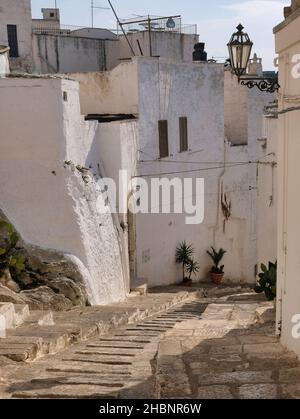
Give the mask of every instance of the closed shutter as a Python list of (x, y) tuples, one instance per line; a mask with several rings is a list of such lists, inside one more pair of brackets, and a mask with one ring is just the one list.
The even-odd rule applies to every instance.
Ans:
[(9, 51), (10, 57), (15, 58), (19, 57), (18, 43), (17, 30), (17, 26), (15, 25), (7, 25), (8, 44), (10, 48), (10, 53)]
[(180, 117), (179, 120), (179, 124), (180, 142), (180, 152), (183, 152), (188, 151), (188, 128), (187, 117)]
[(162, 120), (158, 122), (159, 136), (159, 146), (160, 158), (168, 157), (169, 155), (168, 135), (168, 121), (166, 120)]

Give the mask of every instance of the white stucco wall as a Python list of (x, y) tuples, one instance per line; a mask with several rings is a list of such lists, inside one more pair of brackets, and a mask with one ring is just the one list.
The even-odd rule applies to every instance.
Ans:
[[(141, 61), (139, 68), (140, 126), (140, 160), (154, 160), (158, 158), (158, 141), (157, 120), (167, 119), (169, 123), (169, 135), (170, 159), (179, 162), (175, 164), (164, 163), (164, 158), (157, 162), (138, 165), (141, 173), (160, 173), (218, 166), (225, 159), (228, 165), (233, 162), (246, 162), (245, 166), (229, 167), (225, 169), (202, 171), (196, 174), (174, 175), (181, 177), (205, 177), (205, 218), (203, 224), (194, 226), (185, 225), (185, 215), (137, 215), (137, 253), (138, 276), (148, 279), (151, 285), (173, 283), (181, 278), (181, 268), (175, 265), (174, 258), (176, 246), (181, 240), (186, 240), (195, 246), (195, 258), (199, 261), (201, 268), (198, 279), (205, 280), (211, 265), (205, 251), (211, 246), (226, 248), (228, 252), (224, 260), (227, 282), (255, 282), (256, 246), (256, 221), (255, 217), (256, 197), (255, 166), (246, 164), (254, 157), (253, 149), (256, 145), (256, 128), (249, 140), (253, 146), (243, 147), (232, 147), (224, 144), (224, 78), (222, 66), (207, 64), (188, 64), (183, 65), (160, 62)], [(188, 116), (189, 142), (190, 151), (186, 153), (179, 153), (179, 133), (178, 120), (180, 116)], [(232, 216), (226, 224), (225, 234), (223, 228), (223, 215), (220, 209), (219, 200), (222, 185), (232, 203)], [(249, 108), (254, 113), (253, 118), (257, 119), (255, 107), (257, 103), (255, 95), (253, 101), (249, 100)], [(179, 163), (181, 159), (186, 162), (199, 162), (198, 166), (194, 164)], [(143, 257), (145, 254), (150, 255), (145, 264)], [(211, 166), (200, 163), (202, 162), (212, 162)], [(160, 235), (153, 235), (152, 231), (159, 231)]]
[(0, 45), (8, 45), (7, 32), (7, 24), (17, 25), (18, 44), (19, 52), (19, 58), (10, 58), (10, 66), (12, 70), (30, 72), (32, 68), (32, 42), (31, 11), (31, 0), (1, 0), (0, 9)]
[(33, 35), (33, 52), (35, 72), (40, 74), (55, 73), (104, 71), (113, 68), (116, 64), (117, 58), (114, 54), (118, 55), (118, 49), (119, 41), (97, 39), (93, 39), (86, 37), (63, 35), (39, 34), (37, 33)]
[(2, 52), (6, 50), (6, 48), (0, 45), (0, 77), (4, 77), (10, 73), (9, 61), (8, 56), (8, 52)]
[[(294, 350), (300, 357), (300, 339), (294, 338), (292, 332), (294, 325), (292, 321), (294, 316), (300, 314), (300, 284), (299, 280), (300, 274), (300, 248), (299, 244), (300, 228), (299, 218), (300, 208), (300, 201), (298, 192), (299, 186), (300, 169), (299, 160), (300, 150), (299, 133), (300, 125), (299, 110), (279, 115), (278, 152), (278, 284), (277, 319), (281, 323), (282, 341), (289, 349)], [(299, 106), (300, 100), (300, 83), (299, 72), (292, 61), (293, 57), (300, 52), (300, 38), (299, 34), (300, 20), (300, 13), (299, 9), (279, 26), (275, 28), (276, 51), (279, 55), (279, 82), (281, 86), (280, 93), (278, 97), (279, 111), (289, 108)]]
[(138, 114), (138, 95), (137, 72), (137, 58), (126, 62), (122, 63), (110, 72), (86, 73), (71, 73), (67, 75), (73, 79), (79, 81), (80, 85), (80, 98), (81, 112), (83, 115), (92, 114)]
[[(257, 244), (258, 262), (259, 268), (262, 263), (266, 264), (270, 261), (274, 263), (277, 259), (277, 222), (278, 200), (278, 190), (277, 165), (268, 164), (258, 166), (257, 213)], [(266, 141), (259, 141), (257, 147), (258, 151), (257, 156), (260, 161), (267, 163), (277, 162), (278, 132), (278, 120), (276, 117), (266, 116), (264, 119), (264, 131), (262, 136)], [(273, 111), (277, 109), (275, 107)]]
[[(171, 32), (157, 32), (153, 31), (151, 34), (152, 48), (152, 56), (179, 62), (183, 61), (190, 62), (193, 60), (194, 45), (199, 42), (199, 35), (182, 34)], [(150, 57), (150, 51), (149, 34), (147, 30), (135, 33), (129, 33), (128, 38), (132, 46), (136, 56), (141, 56), (140, 50), (138, 44), (139, 41), (144, 57)], [(132, 57), (132, 53), (124, 36), (120, 36), (121, 45), (120, 46), (120, 58), (127, 58)]]
[(95, 179), (92, 175), (84, 180), (81, 173), (75, 166), (88, 166), (92, 155), (101, 162), (101, 156), (97, 155), (96, 138), (98, 123), (94, 122), (86, 123), (80, 113), (78, 83), (72, 81), (57, 79), (10, 79), (0, 79), (1, 96), (0, 107), (0, 187), (1, 191), (0, 206), (27, 242), (46, 248), (58, 250), (73, 256), (84, 273), (88, 295), (92, 304), (104, 304), (124, 299), (128, 290), (122, 265), (119, 233), (110, 214), (102, 215), (97, 212), (96, 203), (101, 194), (96, 188)]

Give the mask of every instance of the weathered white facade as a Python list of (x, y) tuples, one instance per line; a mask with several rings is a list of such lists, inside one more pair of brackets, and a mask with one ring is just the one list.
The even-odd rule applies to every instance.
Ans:
[[(34, 78), (11, 78), (0, 80), (1, 95), (0, 106), (0, 186), (1, 192), (0, 207), (20, 233), (25, 241), (43, 248), (61, 251), (74, 261), (82, 272), (90, 302), (94, 304), (106, 304), (124, 299), (129, 290), (126, 256), (122, 247), (123, 233), (118, 222), (108, 213), (101, 214), (98, 210), (97, 203), (104, 199), (96, 181), (101, 177), (101, 157), (98, 144), (99, 128), (97, 122), (85, 122), (80, 113), (80, 108), (77, 82), (64, 79)], [(12, 108), (15, 117), (12, 123)]]
[(9, 47), (4, 46), (0, 45), (0, 77), (4, 77), (9, 74), (10, 70), (9, 63), (8, 55), (9, 51)]
[(265, 113), (262, 137), (257, 140), (257, 158), (263, 163), (258, 166), (257, 177), (257, 249), (259, 270), (262, 263), (266, 265), (270, 262), (274, 263), (277, 259), (277, 223), (278, 201), (278, 172), (277, 163), (278, 141), (278, 117), (276, 116), (277, 108), (277, 101), (267, 107)]
[[(146, 30), (133, 33), (128, 33), (127, 37), (134, 51), (136, 56), (150, 56), (151, 52), (153, 57), (159, 57), (177, 62), (185, 61), (186, 62), (191, 62), (193, 57), (194, 45), (199, 42), (199, 35), (196, 35), (164, 31), (151, 31), (151, 49), (150, 46), (150, 37), (149, 32)], [(124, 36), (120, 36), (120, 58), (128, 58), (133, 56), (132, 52)]]
[(10, 57), (10, 66), (12, 71), (22, 71), (31, 72), (33, 67), (32, 50), (32, 35), (31, 0), (1, 0), (0, 11), (0, 45), (9, 45), (8, 32), (8, 25), (13, 26), (16, 32), (16, 42), (18, 51), (14, 57)]
[(35, 73), (43, 74), (64, 73), (73, 72), (104, 71), (112, 68), (117, 65), (118, 48), (119, 40), (107, 40), (87, 38), (80, 36), (74, 36), (65, 34), (45, 33), (37, 32), (33, 34), (33, 57), (35, 69)]
[[(128, 221), (132, 280), (147, 281), (152, 286), (177, 282), (181, 277), (181, 268), (175, 264), (175, 248), (184, 239), (195, 247), (195, 257), (202, 267), (197, 279), (206, 280), (211, 263), (205, 252), (210, 246), (223, 247), (228, 251), (224, 261), (227, 281), (255, 283), (255, 268), (257, 261), (256, 213), (257, 203), (256, 164), (256, 139), (261, 136), (263, 106), (266, 102), (266, 96), (255, 91), (247, 91), (247, 137), (240, 146), (232, 146), (225, 137), (224, 98), (224, 67), (218, 64), (180, 63), (154, 58), (136, 58), (121, 64), (111, 72), (99, 74), (72, 74), (80, 83), (81, 113), (86, 114), (121, 114), (138, 116), (138, 122), (126, 122), (125, 144), (130, 143), (127, 135), (132, 136), (130, 147), (135, 163), (130, 163), (131, 173), (148, 179), (166, 177), (171, 180), (175, 177), (180, 179), (201, 177), (205, 178), (205, 221), (198, 225), (186, 225), (186, 214), (138, 214)], [(124, 165), (115, 145), (118, 122), (114, 122), (112, 132), (106, 128), (107, 138), (101, 139), (101, 153), (105, 155), (106, 174), (116, 179), (119, 163), (122, 170), (128, 168), (128, 160)], [(159, 159), (158, 124), (160, 120), (168, 120), (169, 142), (169, 157)], [(188, 151), (179, 153), (179, 117), (188, 117)], [(230, 219), (224, 225), (224, 215), (221, 208), (221, 191), (233, 205)], [(226, 75), (225, 89), (232, 89), (231, 75)]]
[(278, 201), (279, 205), (278, 216), (278, 300), (277, 309), (278, 325), (281, 329), (282, 341), (288, 348), (294, 350), (300, 357), (300, 339), (298, 339), (300, 306), (300, 281), (299, 245), (300, 225), (299, 221), (300, 201), (298, 192), (299, 186), (300, 167), (298, 160), (300, 152), (299, 134), (300, 124), (299, 112), (300, 96), (300, 73), (299, 69), (300, 39), (300, 2), (292, 1), (292, 8), (285, 9), (286, 19), (274, 29), (276, 42), (276, 51), (279, 55), (279, 82), (281, 86), (280, 93), (278, 97), (279, 123), (278, 164)]

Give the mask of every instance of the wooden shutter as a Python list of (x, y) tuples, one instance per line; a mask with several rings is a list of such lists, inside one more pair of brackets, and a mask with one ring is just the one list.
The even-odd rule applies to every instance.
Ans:
[(8, 44), (10, 48), (10, 52), (8, 53), (11, 55), (9, 56), (14, 58), (19, 57), (18, 43), (17, 30), (17, 26), (15, 25), (7, 25)]
[(168, 135), (168, 121), (166, 120), (162, 120), (158, 122), (159, 136), (159, 146), (160, 158), (168, 157), (169, 155)]
[(180, 117), (179, 120), (179, 125), (180, 143), (180, 152), (183, 152), (188, 151), (188, 124), (187, 117)]

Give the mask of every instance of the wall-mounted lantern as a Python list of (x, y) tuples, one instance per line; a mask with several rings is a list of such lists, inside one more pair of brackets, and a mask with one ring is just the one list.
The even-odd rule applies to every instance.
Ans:
[(232, 36), (227, 46), (229, 51), (230, 63), (232, 71), (237, 76), (239, 81), (241, 84), (250, 88), (258, 87), (259, 90), (271, 93), (278, 91), (280, 87), (278, 83), (278, 75), (272, 78), (260, 77), (254, 77), (247, 76), (247, 70), (253, 45), (253, 43), (250, 39), (248, 34), (242, 30), (245, 28), (240, 24), (237, 27), (237, 31)]

